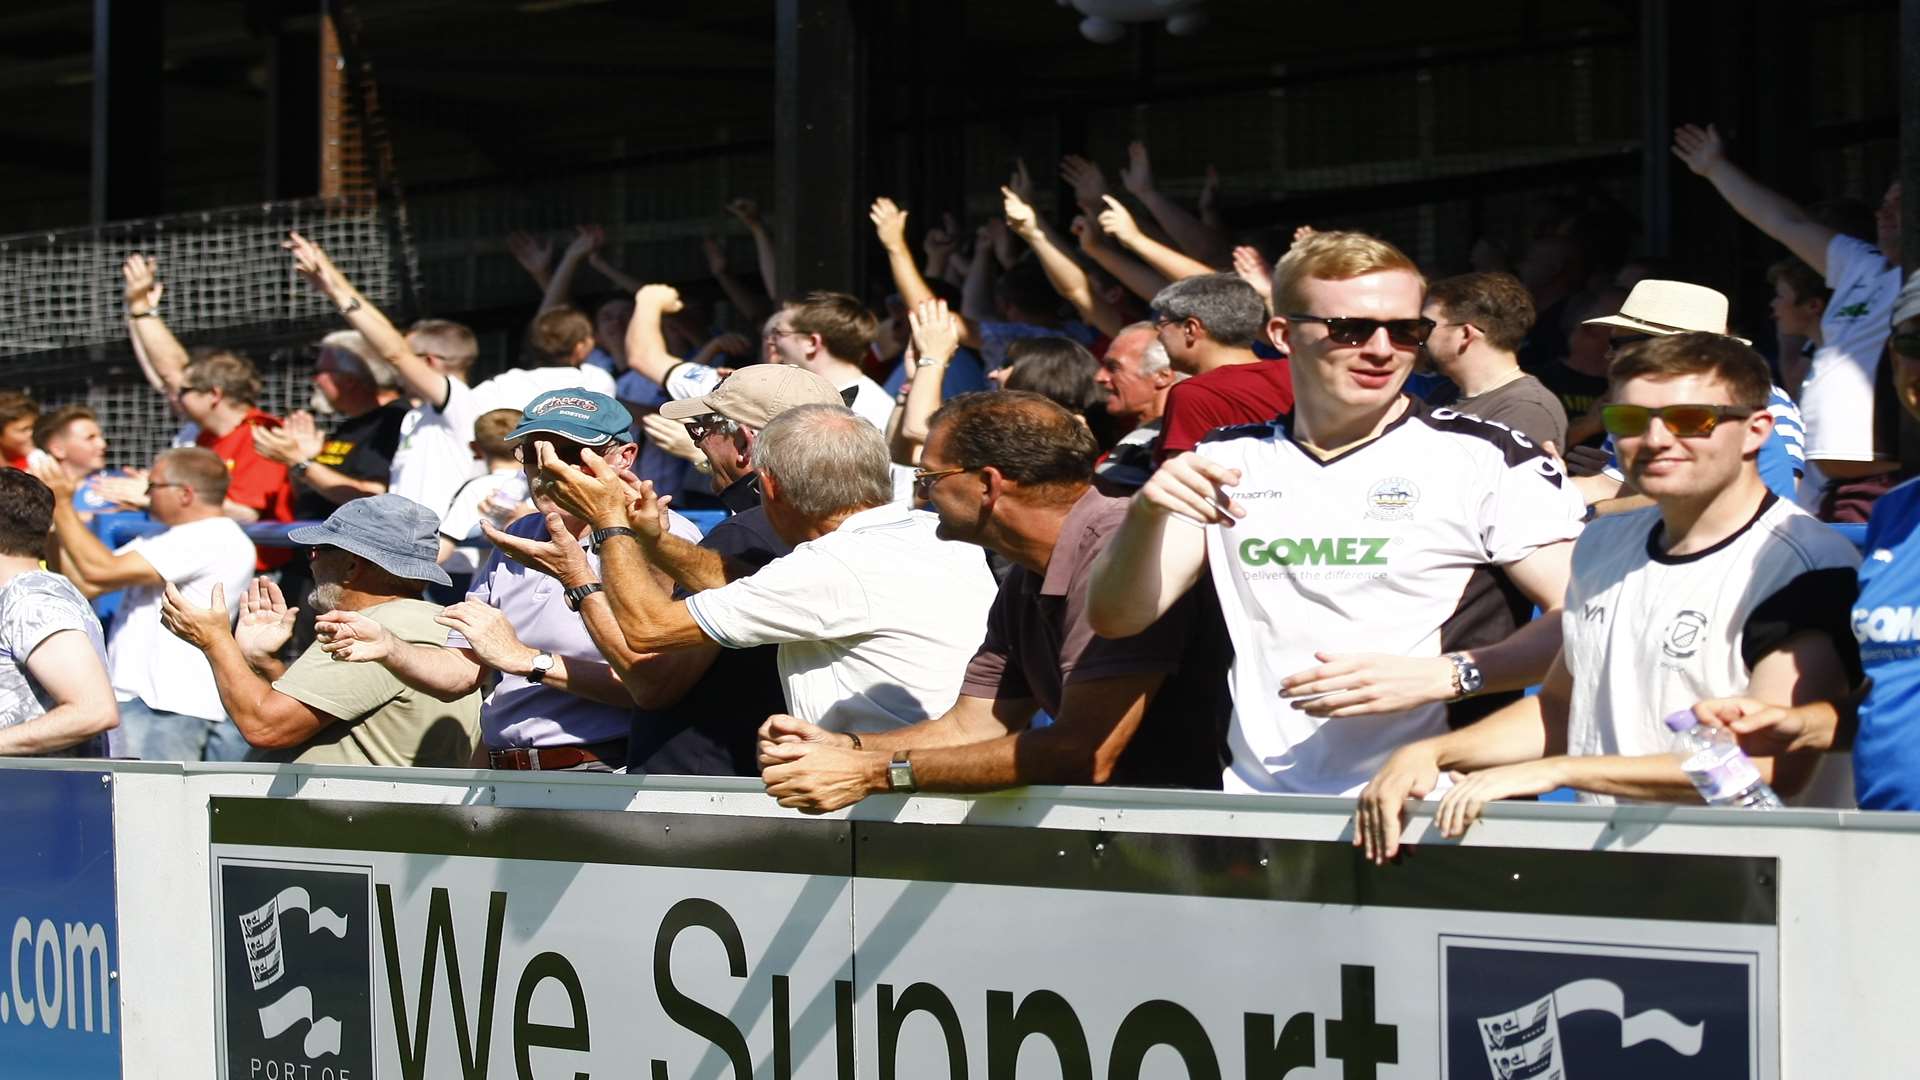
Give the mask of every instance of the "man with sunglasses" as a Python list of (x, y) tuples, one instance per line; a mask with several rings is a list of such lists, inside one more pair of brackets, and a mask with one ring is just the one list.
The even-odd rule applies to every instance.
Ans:
[[(1692, 333), (1656, 337), (1623, 352), (1613, 363), (1611, 399), (1601, 412), (1631, 479), (1657, 506), (1596, 520), (1577, 543), (1563, 620), (1565, 645), (1541, 691), (1467, 728), (1403, 748), (1361, 793), (1355, 840), (1377, 862), (1394, 856), (1406, 797), (1433, 794), (1443, 772), (1455, 777), (1435, 813), (1441, 835), (1460, 836), (1489, 801), (1574, 787), (1585, 801), (1698, 801), (1664, 717), (1704, 699), (1741, 694), (1780, 705), (1813, 698), (1837, 700), (1860, 681), (1860, 661), (1847, 620), (1859, 556), (1847, 540), (1767, 489), (1755, 461), (1772, 428), (1767, 365), (1752, 349), (1722, 334)], [(1818, 805), (1850, 805), (1843, 760), (1805, 752), (1756, 760), (1762, 774), (1784, 797), (1801, 793)]]
[(229, 616), (236, 612), (254, 568), (254, 546), (239, 526), (222, 512), (230, 481), (226, 465), (212, 451), (195, 447), (163, 451), (152, 463), (146, 486), (149, 514), (167, 529), (109, 551), (79, 518), (71, 502), (75, 481), (55, 463), (34, 470), (55, 494), (53, 530), (60, 549), (59, 569), (89, 598), (117, 589), (127, 590), (108, 639), (108, 670), (122, 713), (123, 753), (148, 760), (240, 760), (248, 745), (226, 715), (212, 673), (196, 649), (161, 629), (162, 594), (170, 582), (198, 605), (208, 605), (216, 588), (223, 588)]
[(1134, 497), (1126, 522), (1102, 557), (1093, 589), (1092, 625), (1101, 634), (1119, 638), (1145, 629), (1209, 571), (1234, 644), (1228, 790), (1318, 794), (1354, 793), (1397, 747), (1446, 730), (1445, 702), (1483, 691), (1520, 689), (1543, 675), (1558, 644), (1557, 624), (1543, 621), (1489, 647), (1452, 652), (1464, 600), (1475, 578), (1500, 567), (1525, 596), (1552, 613), (1564, 596), (1567, 561), (1582, 509), (1556, 463), (1519, 433), (1444, 409), (1432, 410), (1400, 392), (1432, 324), (1420, 315), (1425, 283), (1410, 258), (1391, 245), (1360, 233), (1318, 233), (1297, 243), (1275, 268), (1270, 336), (1292, 359), (1294, 411), (1268, 423), (1216, 431), (1193, 452), (1170, 460)]
[(1265, 300), (1244, 280), (1234, 273), (1212, 273), (1184, 279), (1164, 287), (1152, 300), (1152, 322), (1160, 344), (1165, 348), (1173, 370), (1189, 377), (1169, 388), (1161, 418), (1161, 433), (1155, 448), (1156, 463), (1192, 449), (1210, 430), (1231, 425), (1263, 422), (1292, 409), (1293, 388), (1287, 359), (1264, 360), (1252, 350), (1268, 319)]
[[(339, 611), (318, 620), (326, 650), (338, 660), (380, 663), (404, 683), (446, 700), (474, 691), (495, 671), (501, 676), (481, 707), (481, 731), (490, 766), (500, 769), (614, 771), (627, 766), (632, 670), (642, 657), (626, 648), (604, 596), (598, 556), (593, 552), (607, 539), (554, 503), (540, 475), (536, 448), (543, 446), (554, 459), (577, 465), (584, 449), (595, 448), (611, 469), (630, 469), (637, 455), (628, 412), (616, 399), (578, 387), (540, 394), (510, 436), (528, 473), (537, 510), (500, 530), (483, 521), (482, 529), (500, 550), (477, 574), (465, 601), (449, 606), (436, 620), (450, 629), (444, 647), (406, 642), (362, 613)], [(536, 547), (565, 557), (566, 571), (559, 579), (503, 556), (517, 547)], [(675, 536), (698, 541), (698, 529), (670, 511), (667, 526)]]

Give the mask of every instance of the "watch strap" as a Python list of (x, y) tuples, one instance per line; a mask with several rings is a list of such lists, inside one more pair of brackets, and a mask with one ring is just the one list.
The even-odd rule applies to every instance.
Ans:
[(600, 582), (591, 582), (568, 588), (562, 594), (567, 607), (571, 611), (578, 612), (587, 597), (604, 590), (604, 585)]
[(638, 542), (639, 534), (631, 528), (623, 526), (614, 526), (595, 530), (590, 535), (589, 540), (596, 552), (603, 547), (606, 541), (617, 536), (625, 536), (633, 538)]

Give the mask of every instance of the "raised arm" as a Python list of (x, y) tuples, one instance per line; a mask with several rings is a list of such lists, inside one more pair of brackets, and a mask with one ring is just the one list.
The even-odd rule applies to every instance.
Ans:
[(1069, 255), (1058, 247), (1032, 207), (1010, 188), (1002, 187), (1004, 210), (1008, 226), (1032, 248), (1046, 276), (1057, 292), (1070, 302), (1084, 321), (1110, 336), (1117, 334), (1128, 321), (1112, 305), (1095, 293), (1083, 268)]
[(450, 392), (449, 377), (413, 351), (404, 336), (381, 311), (349, 282), (319, 246), (294, 231), (282, 245), (293, 256), (295, 271), (335, 306), (342, 316), (395, 371), (405, 394), (425, 402), (437, 409), (445, 407)]
[(910, 311), (908, 316), (919, 364), (914, 372), (901, 419), (898, 441), (914, 451), (913, 460), (918, 460), (917, 451), (924, 446), (931, 417), (943, 403), (943, 385), (947, 366), (958, 347), (959, 320), (950, 312), (945, 301), (935, 299), (924, 302)]
[(54, 534), (62, 553), (60, 570), (90, 599), (114, 590), (131, 586), (161, 584), (163, 580), (147, 559), (136, 551), (117, 553), (112, 551), (82, 522), (73, 506), (75, 483), (58, 463), (44, 462), (32, 468), (32, 472), (49, 486), (54, 496), (53, 513)]
[(1136, 141), (1129, 145), (1129, 164), (1120, 172), (1122, 183), (1147, 209), (1178, 247), (1196, 261), (1204, 263), (1220, 260), (1227, 250), (1227, 238), (1219, 229), (1211, 227), (1155, 187), (1148, 151), (1144, 143)]
[(669, 372), (682, 361), (668, 350), (661, 327), (662, 315), (682, 311), (684, 305), (676, 289), (669, 285), (651, 284), (642, 287), (635, 295), (635, 306), (627, 332), (627, 361), (630, 368), (651, 380), (664, 386)]
[(1755, 180), (1725, 157), (1722, 139), (1713, 124), (1703, 128), (1690, 124), (1675, 130), (1672, 152), (1696, 174), (1706, 178), (1738, 214), (1784, 246), (1818, 272), (1826, 274), (1827, 248), (1837, 231), (1810, 219), (1801, 206)]
[(751, 294), (730, 271), (724, 246), (717, 237), (708, 236), (703, 241), (703, 253), (711, 275), (720, 286), (723, 292), (744, 317), (756, 323), (763, 321), (770, 312), (770, 302), (768, 298)]
[(1093, 219), (1083, 215), (1074, 219), (1071, 229), (1082, 251), (1132, 293), (1144, 300), (1149, 300), (1169, 283), (1168, 279), (1116, 247)]
[[(888, 263), (898, 292), (909, 309), (916, 309), (922, 302), (936, 298), (922, 276), (916, 260), (906, 238), (907, 211), (900, 208), (889, 198), (881, 197), (873, 203), (869, 215), (888, 258)], [(977, 322), (961, 314), (960, 344), (979, 349), (982, 341)], [(981, 256), (976, 252), (976, 264)]]
[(555, 266), (546, 287), (540, 309), (543, 312), (570, 304), (573, 280), (580, 265), (597, 252), (604, 243), (604, 230), (598, 225), (576, 225), (576, 234)]
[(122, 267), (125, 309), (131, 342), (136, 356), (149, 383), (160, 393), (177, 395), (183, 385), (183, 371), (189, 360), (188, 353), (156, 312), (165, 288), (157, 281), (157, 264), (140, 253), (128, 255)]
[(1103, 198), (1107, 208), (1098, 215), (1098, 223), (1103, 230), (1136, 255), (1152, 269), (1170, 280), (1178, 280), (1214, 272), (1210, 266), (1164, 245), (1143, 233), (1129, 211), (1111, 195)]
[(776, 275), (777, 254), (771, 233), (760, 213), (757, 204), (751, 199), (736, 196), (725, 207), (753, 235), (759, 269), (764, 287), (771, 302), (776, 303), (781, 295)]

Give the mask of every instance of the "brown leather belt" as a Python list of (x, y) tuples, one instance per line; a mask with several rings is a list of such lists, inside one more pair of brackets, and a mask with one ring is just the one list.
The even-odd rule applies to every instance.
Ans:
[[(561, 746), (545, 748), (512, 748), (489, 751), (491, 768), (507, 770), (530, 770), (534, 771), (571, 769), (587, 763), (605, 761), (591, 746)], [(593, 744), (610, 748), (612, 743)]]

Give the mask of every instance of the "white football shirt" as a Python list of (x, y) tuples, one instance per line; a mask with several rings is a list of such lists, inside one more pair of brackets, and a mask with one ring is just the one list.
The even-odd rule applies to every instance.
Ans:
[[(1670, 753), (1680, 747), (1662, 719), (1702, 700), (1746, 693), (1753, 665), (1795, 633), (1811, 630), (1830, 633), (1844, 660), (1856, 652), (1850, 622), (1859, 555), (1850, 540), (1789, 502), (1769, 493), (1751, 522), (1731, 537), (1702, 552), (1676, 557), (1659, 550), (1663, 524), (1657, 507), (1601, 518), (1590, 525), (1575, 547), (1572, 580), (1563, 614), (1564, 656), (1573, 678), (1568, 737), (1571, 755), (1640, 755)], [(1851, 783), (1845, 754), (1828, 754), (1801, 801), (1815, 805), (1851, 805)], [(1612, 797), (1582, 794), (1582, 800), (1610, 804)], [(1857, 681), (1858, 658), (1849, 661)]]
[(1234, 703), (1225, 790), (1335, 795), (1356, 794), (1395, 748), (1446, 731), (1445, 705), (1437, 703), (1394, 714), (1321, 720), (1279, 697), (1281, 678), (1318, 664), (1315, 652), (1438, 656), (1444, 627), (1459, 613), (1468, 583), (1478, 569), (1518, 562), (1540, 547), (1579, 536), (1584, 505), (1558, 466), (1519, 431), (1409, 399), (1408, 411), (1374, 440), (1325, 461), (1294, 444), (1286, 415), (1266, 424), (1220, 429), (1203, 440), (1196, 452), (1241, 471), (1244, 483), (1228, 492), (1248, 516), (1227, 526), (1207, 526), (1208, 560), (1236, 655), (1229, 675)]

